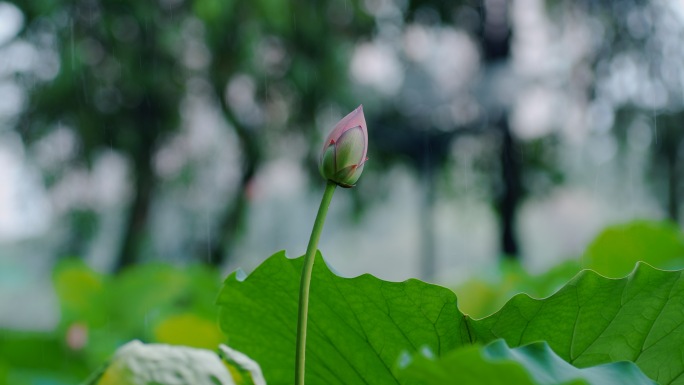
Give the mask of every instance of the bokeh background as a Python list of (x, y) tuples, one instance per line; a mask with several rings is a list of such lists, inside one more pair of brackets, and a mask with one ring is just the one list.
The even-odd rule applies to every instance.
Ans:
[[(249, 272), (272, 253), (285, 248), (291, 257), (303, 254), (324, 184), (316, 169), (323, 138), (341, 117), (363, 103), (370, 137), (369, 160), (357, 188), (336, 192), (320, 245), (325, 258), (341, 276), (368, 273), (393, 281), (415, 277), (453, 287), (470, 298), (473, 314), (495, 310), (501, 298), (528, 285), (529, 277), (547, 272), (537, 294), (543, 295), (584, 266), (594, 267), (591, 255), (629, 255), (636, 250), (664, 256), (666, 268), (684, 255), (681, 235), (684, 164), (684, 0), (483, 0), (326, 0), (322, 1), (240, 0), (15, 0), (0, 2), (0, 384), (70, 384), (85, 377), (123, 343), (133, 338), (213, 348), (226, 339), (216, 327), (214, 301), (222, 277), (240, 267)], [(646, 220), (613, 228), (591, 243), (603, 228), (639, 219)], [(615, 273), (625, 274), (641, 256), (637, 254)]]

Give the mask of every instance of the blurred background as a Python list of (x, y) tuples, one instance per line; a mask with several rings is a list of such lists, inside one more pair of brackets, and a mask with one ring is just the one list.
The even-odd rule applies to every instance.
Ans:
[(249, 272), (272, 253), (285, 248), (291, 257), (303, 255), (324, 185), (316, 166), (323, 139), (339, 119), (362, 103), (370, 134), (369, 161), (357, 188), (336, 192), (319, 247), (332, 267), (343, 277), (369, 273), (390, 281), (415, 277), (453, 287), (471, 314), (484, 316), (517, 290), (545, 296), (584, 265), (617, 276), (627, 274), (644, 253), (660, 258), (661, 267), (678, 267), (684, 255), (682, 236), (684, 181), (684, 4), (683, 0), (483, 0), (326, 0), (317, 2), (269, 0), (118, 0), (0, 0), (0, 384), (70, 384), (84, 378), (122, 343), (132, 338), (213, 348), (225, 339), (215, 325), (214, 300), (223, 276), (239, 267)]

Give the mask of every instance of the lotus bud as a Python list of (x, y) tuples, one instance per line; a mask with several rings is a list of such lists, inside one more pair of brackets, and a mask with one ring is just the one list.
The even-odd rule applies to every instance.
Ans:
[(361, 175), (367, 156), (368, 134), (362, 105), (361, 105), (338, 122), (326, 140), (319, 159), (319, 169), (322, 176), (342, 187), (348, 188), (353, 187)]

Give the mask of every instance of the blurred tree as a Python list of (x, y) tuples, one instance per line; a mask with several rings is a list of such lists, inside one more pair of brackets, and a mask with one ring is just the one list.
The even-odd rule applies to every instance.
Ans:
[(311, 157), (317, 157), (320, 146), (315, 115), (325, 106), (338, 103), (349, 104), (348, 110), (355, 107), (348, 94), (350, 86), (346, 76), (349, 53), (355, 41), (370, 34), (371, 19), (360, 10), (358, 1), (349, 1), (342, 5), (335, 1), (322, 1), (314, 3), (261, 0), (250, 2), (221, 2), (214, 0), (200, 0), (195, 3), (195, 13), (206, 25), (206, 43), (212, 55), (208, 70), (208, 76), (214, 94), (226, 119), (235, 130), (241, 146), (241, 172), (236, 194), (219, 219), (218, 236), (202, 241), (201, 249), (205, 249), (207, 241), (210, 246), (210, 261), (219, 266), (229, 257), (238, 235), (248, 206), (249, 185), (260, 167), (269, 158), (264, 152), (270, 136), (277, 142), (288, 135), (302, 135), (310, 144), (310, 154), (302, 159), (308, 160), (307, 169), (314, 169)]
[[(34, 142), (61, 124), (74, 130), (81, 146), (78, 161), (89, 164), (98, 151), (110, 148), (125, 154), (130, 161), (133, 193), (117, 263), (117, 270), (137, 261), (145, 237), (148, 216), (157, 180), (152, 164), (156, 152), (165, 139), (178, 129), (180, 102), (185, 93), (184, 86), (190, 76), (206, 77), (218, 106), (239, 140), (241, 160), (237, 194), (230, 198), (218, 220), (218, 236), (200, 241), (202, 250), (210, 249), (210, 263), (218, 265), (224, 262), (239, 233), (248, 206), (248, 186), (267, 156), (263, 152), (270, 138), (291, 134), (303, 135), (317, 150), (319, 142), (315, 122), (316, 115), (323, 107), (341, 102), (353, 106), (346, 77), (349, 52), (357, 39), (370, 33), (373, 20), (360, 10), (358, 2), (286, 3), (268, 0), (245, 2), (201, 0), (190, 3), (170, 1), (141, 4), (134, 2), (101, 3), (95, 0), (55, 2), (16, 3), (27, 18), (22, 37), (37, 44), (46, 34), (55, 37), (53, 49), (59, 57), (59, 73), (53, 81), (30, 88), (28, 107), (18, 128), (27, 143)], [(201, 69), (193, 73), (183, 66), (184, 40), (181, 23), (194, 16), (202, 21), (209, 62), (205, 72)], [(311, 159), (316, 151), (312, 149), (307, 157)]]
[[(497, 169), (499, 174), (489, 172), (494, 203), (498, 213), (500, 236), (500, 250), (503, 257), (517, 258), (520, 252), (516, 232), (516, 215), (525, 193), (522, 182), (525, 175), (547, 168), (538, 156), (532, 156), (523, 160), (521, 156), (523, 145), (512, 132), (509, 123), (509, 100), (498, 100), (499, 88), (509, 66), (511, 46), (511, 28), (507, 1), (464, 1), (447, 3), (430, 0), (416, 0), (408, 3), (405, 16), (407, 21), (420, 24), (429, 23), (455, 27), (467, 32), (480, 44), (481, 70), (484, 80), (478, 85), (477, 102), (485, 109), (478, 118), (466, 124), (455, 124), (447, 129), (434, 125), (433, 120), (435, 106), (430, 106), (430, 113), (418, 116), (398, 108), (388, 108), (377, 124), (379, 129), (370, 131), (378, 144), (380, 156), (393, 163), (398, 155), (410, 161), (412, 166), (421, 173), (424, 187), (420, 226), (423, 246), (421, 252), (421, 274), (424, 279), (433, 279), (436, 261), (432, 227), (436, 184), (434, 180), (437, 170), (446, 166), (454, 142), (462, 138), (475, 136), (479, 140), (492, 142), (499, 152)], [(388, 140), (390, 131), (402, 139)]]
[[(200, 77), (208, 82), (212, 97), (240, 143), (240, 174), (235, 193), (218, 216), (218, 235), (199, 240), (203, 256), (209, 243), (211, 263), (220, 265), (229, 257), (249, 205), (249, 186), (262, 165), (272, 157), (273, 143), (289, 137), (304, 138), (308, 142), (307, 167), (313, 175), (320, 145), (316, 122), (324, 108), (351, 109), (358, 104), (358, 94), (351, 83), (348, 68), (353, 51), (359, 44), (388, 33), (386, 26), (404, 28), (406, 23), (425, 22), (437, 14), (438, 22), (463, 28), (479, 42), (484, 78), (495, 78), (510, 61), (510, 29), (507, 2), (417, 0), (395, 6), (399, 14), (368, 11), (382, 5), (358, 1), (285, 2), (272, 0), (238, 1), (199, 0), (189, 3), (172, 0), (141, 4), (129, 0), (113, 3), (82, 0), (75, 2), (16, 2), (27, 18), (23, 37), (36, 44), (47, 35), (56, 37), (53, 49), (59, 57), (60, 71), (52, 82), (29, 88), (29, 102), (19, 129), (27, 142), (35, 141), (60, 123), (74, 129), (81, 143), (81, 162), (88, 163), (99, 150), (111, 148), (125, 154), (131, 163), (133, 195), (117, 265), (119, 269), (138, 260), (157, 179), (151, 163), (162, 141), (179, 128), (179, 108), (188, 78)], [(373, 95), (363, 94), (364, 102), (375, 103), (379, 112), (368, 114), (373, 123), (373, 163), (387, 165), (407, 159), (423, 176), (423, 211), (424, 275), (429, 277), (435, 269), (431, 226), (437, 173), (448, 161), (453, 142), (461, 137), (477, 137), (498, 147), (498, 174), (492, 174), (492, 190), (499, 215), (502, 255), (516, 256), (519, 252), (515, 234), (515, 215), (525, 193), (523, 177), (545, 165), (533, 156), (521, 158), (522, 145), (509, 128), (508, 106), (493, 99), (495, 84), (485, 84), (476, 96), (484, 114), (467, 124), (455, 124), (447, 129), (433, 125), (433, 110), (420, 116), (407, 112), (399, 102), (382, 103)], [(182, 36), (182, 22), (200, 19), (209, 64), (193, 72), (182, 65), (187, 37)]]
[[(515, 221), (518, 209), (522, 201), (522, 186), (519, 156), (520, 146), (517, 139), (511, 131), (509, 120), (509, 100), (502, 103), (496, 100), (486, 100), (482, 102), (493, 112), (492, 124), (500, 134), (499, 150), (500, 154), (500, 187), (497, 192), (495, 205), (499, 213), (500, 221), (500, 249), (504, 257), (517, 258), (520, 251), (517, 238)], [(485, 69), (485, 76), (497, 78), (497, 72), (501, 72), (501, 68), (510, 60), (511, 46), (511, 32), (509, 3), (505, 1), (485, 1), (480, 9), (482, 22), (477, 30), (482, 49)], [(488, 90), (486, 96), (495, 99), (496, 90)], [(493, 87), (502, 87), (499, 83)]]
[(664, 194), (663, 205), (670, 220), (681, 223), (680, 219), (682, 192), (682, 181), (684, 150), (684, 109), (675, 113), (664, 114), (658, 120), (659, 127), (657, 148), (653, 153), (653, 163), (654, 175), (660, 176), (664, 189)]
[[(250, 67), (245, 62), (255, 41), (252, 31), (257, 24), (255, 19), (251, 18), (252, 5), (245, 2), (223, 2), (211, 0), (199, 0), (194, 5), (194, 13), (204, 22), (206, 29), (206, 44), (212, 54), (208, 70), (208, 78), (211, 85), (213, 95), (217, 100), (223, 115), (236, 132), (240, 144), (241, 156), (240, 175), (235, 195), (220, 217), (218, 227), (218, 237), (202, 241), (198, 248), (203, 249), (209, 244), (209, 262), (215, 265), (222, 265), (229, 247), (234, 243), (244, 218), (248, 203), (247, 194), (248, 186), (263, 161), (262, 143), (259, 142), (258, 121), (252, 120), (250, 124), (239, 119), (228, 104), (226, 98), (228, 81), (243, 67)], [(247, 20), (253, 20), (252, 23), (244, 22)], [(249, 97), (254, 95), (244, 95)]]
[(19, 131), (27, 142), (31, 143), (49, 132), (58, 124), (66, 125), (75, 131), (80, 142), (80, 161), (89, 164), (99, 151), (110, 148), (125, 154), (129, 161), (133, 190), (133, 198), (128, 211), (124, 233), (116, 265), (117, 271), (139, 260), (139, 247), (145, 239), (147, 217), (157, 181), (152, 162), (161, 140), (177, 129), (179, 124), (179, 102), (184, 92), (183, 69), (179, 63), (180, 40), (178, 22), (186, 11), (183, 2), (168, 1), (163, 3), (130, 1), (104, 2), (93, 0), (81, 0), (71, 2), (19, 1), (15, 4), (24, 12), (26, 21), (22, 37), (40, 46), (40, 39), (55, 37), (53, 47), (59, 59), (59, 71), (55, 79), (46, 83), (39, 83), (29, 89), (29, 102), (19, 126)]
[(437, 180), (440, 169), (444, 167), (448, 160), (452, 142), (457, 135), (472, 134), (471, 130), (464, 129), (445, 132), (407, 119), (396, 112), (392, 114), (388, 112), (372, 124), (373, 130), (369, 130), (370, 141), (374, 146), (374, 161), (380, 162), (380, 168), (389, 167), (392, 163), (406, 161), (418, 172), (421, 189), (420, 216), (417, 220), (421, 239), (419, 269), (421, 277), (428, 279), (434, 278), (437, 266), (437, 259), (435, 247), (434, 222), (434, 213), (437, 196)]
[[(684, 91), (681, 80), (684, 75), (681, 59), (684, 55), (684, 46), (680, 43), (684, 37), (684, 19), (675, 12), (675, 7), (682, 7), (674, 2), (654, 2), (642, 0), (607, 1), (582, 1), (574, 4), (572, 9), (601, 22), (595, 25), (601, 39), (591, 61), (596, 78), (588, 91), (593, 101), (609, 108), (606, 114), (613, 117), (612, 132), (626, 149), (630, 141), (648, 141), (645, 146), (650, 148), (650, 171), (647, 176), (654, 186), (656, 195), (668, 217), (675, 222), (680, 221), (682, 190), (681, 175), (684, 161)], [(652, 135), (638, 136), (645, 129), (651, 131)]]

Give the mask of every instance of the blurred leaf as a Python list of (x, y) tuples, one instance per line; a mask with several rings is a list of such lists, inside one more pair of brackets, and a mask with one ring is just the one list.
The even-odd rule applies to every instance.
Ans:
[(169, 317), (190, 312), (206, 319), (215, 319), (217, 309), (212, 305), (219, 282), (217, 273), (213, 270), (201, 267), (194, 267), (182, 269), (169, 265), (158, 263), (135, 266), (127, 270), (115, 278), (109, 291), (111, 312), (114, 321), (132, 337), (143, 338), (152, 338), (152, 332), (155, 327)]
[(459, 307), (462, 312), (474, 318), (479, 318), (489, 315), (498, 310), (513, 296), (522, 292), (536, 298), (546, 297), (560, 288), (571, 278), (581, 270), (579, 262), (574, 260), (568, 260), (539, 275), (531, 275), (522, 267), (518, 261), (503, 262), (495, 271), (482, 278), (474, 278), (458, 286), (454, 290), (459, 299)]
[(620, 225), (607, 228), (589, 245), (583, 259), (583, 266), (606, 276), (616, 278), (625, 276), (634, 269), (636, 263), (640, 261), (646, 262), (658, 268), (667, 269), (684, 268), (684, 236), (678, 226), (674, 223), (666, 222), (637, 221), (624, 225)]
[(511, 289), (504, 279), (500, 282), (493, 282), (480, 278), (473, 278), (454, 289), (455, 293), (459, 299), (459, 309), (464, 313), (476, 318), (484, 317), (491, 314), (502, 307), (512, 295), (520, 292), (510, 293)]
[[(79, 357), (77, 353), (68, 350), (60, 336), (54, 333), (31, 333), (8, 330), (0, 330), (0, 384), (16, 385), (48, 383), (53, 384), (72, 384), (85, 376), (90, 370)], [(53, 382), (41, 382), (49, 379)]]
[(230, 18), (234, 2), (233, 0), (198, 0), (193, 3), (193, 10), (200, 19), (208, 23), (215, 23), (231, 19)]
[(584, 384), (591, 385), (650, 385), (655, 383), (644, 375), (637, 366), (629, 362), (621, 362), (581, 369), (577, 368), (566, 362), (553, 352), (547, 343), (539, 342), (513, 349), (507, 346), (504, 340), (496, 340), (485, 347), (469, 346), (457, 349), (436, 360), (420, 357), (410, 362), (406, 368), (399, 371), (401, 376), (423, 385), (507, 385), (511, 384), (524, 385)]
[[(397, 283), (386, 282), (367, 274), (348, 280), (334, 275), (318, 254), (313, 275), (307, 349), (307, 384), (395, 384), (397, 381), (391, 369), (402, 351), (414, 352), (420, 347), (425, 346), (440, 354), (468, 342), (468, 337), (463, 319), (457, 308), (454, 294), (446, 289), (416, 280)], [(230, 345), (255, 359), (261, 365), (268, 384), (291, 384), (294, 377), (294, 359), (299, 279), (303, 258), (288, 260), (283, 251), (268, 259), (242, 282), (235, 273), (227, 278), (217, 301), (221, 308), (219, 322), (223, 331), (227, 333)]]
[[(680, 359), (684, 354), (684, 272), (661, 271), (642, 263), (627, 279), (609, 279), (590, 271), (583, 271), (555, 294), (543, 300), (535, 300), (524, 294), (517, 295), (493, 316), (478, 320), (462, 315), (456, 307), (456, 296), (447, 289), (415, 280), (396, 283), (383, 281), (368, 275), (347, 279), (334, 275), (319, 256), (314, 267), (308, 329), (307, 384), (349, 384), (364, 381), (378, 385), (398, 383), (391, 369), (402, 352), (414, 353), (425, 348), (439, 356), (460, 346), (488, 342), (502, 338), (513, 347), (544, 340), (563, 359), (581, 368), (619, 361), (634, 361), (645, 374), (661, 383), (684, 384), (684, 362)], [(259, 362), (270, 384), (286, 384), (292, 381), (296, 327), (298, 288), (302, 258), (290, 260), (281, 252), (268, 259), (243, 281), (234, 273), (227, 278), (218, 300), (220, 307), (220, 325), (233, 346)]]
[(154, 332), (155, 340), (160, 343), (175, 345), (182, 345), (199, 348), (205, 348), (210, 349), (215, 347), (224, 341), (224, 337), (218, 328), (215, 321), (202, 318), (194, 314), (189, 313), (172, 316), (165, 319), (155, 328)]
[[(260, 15), (266, 24), (277, 31), (282, 32), (288, 28), (291, 24), (295, 24), (297, 21), (297, 15), (293, 10), (291, 4), (296, 4), (291, 2), (276, 0), (254, 0), (254, 4), (258, 7)], [(302, 21), (303, 24), (313, 22), (315, 21), (304, 19), (308, 21)], [(309, 8), (314, 5), (308, 4)], [(291, 27), (296, 28), (296, 24)]]
[[(81, 260), (62, 260), (55, 269), (53, 279), (62, 310), (61, 326), (53, 338), (54, 349), (58, 349), (54, 355), (48, 355), (51, 361), (60, 362), (62, 358), (68, 359), (89, 373), (111, 355), (114, 349), (127, 341), (134, 339), (186, 345), (196, 347), (214, 348), (226, 340), (215, 321), (218, 311), (213, 301), (220, 284), (218, 272), (206, 266), (196, 265), (180, 268), (160, 263), (134, 266), (111, 278), (95, 272)], [(6, 353), (21, 368), (31, 368), (32, 372), (44, 367), (49, 372), (57, 370), (50, 362), (35, 359), (35, 350), (52, 351), (44, 348), (23, 348), (18, 344), (12, 344), (12, 349), (6, 350), (0, 338), (0, 357)]]
[(187, 285), (187, 277), (181, 272), (171, 266), (159, 263), (138, 266), (125, 271), (119, 275), (114, 283), (114, 293), (120, 311), (128, 314), (127, 318), (138, 321), (147, 317), (152, 317), (154, 313), (161, 311), (160, 307), (165, 307), (173, 304), (175, 300), (182, 296)]
[(69, 324), (75, 321), (85, 321), (91, 324), (100, 324), (104, 322), (104, 317), (106, 313), (103, 309), (104, 304), (102, 300), (105, 284), (105, 278), (88, 267), (83, 261), (75, 259), (67, 259), (60, 262), (56, 267), (53, 274), (53, 278), (55, 290), (59, 298), (62, 312), (62, 323)]
[[(605, 276), (616, 278), (625, 276), (632, 271), (638, 261), (644, 261), (658, 268), (669, 269), (684, 268), (684, 237), (676, 224), (665, 222), (637, 221), (628, 224), (610, 227), (601, 233), (588, 247), (583, 260), (584, 267), (594, 270)], [(481, 278), (474, 278), (459, 286), (454, 290), (459, 298), (459, 307), (465, 313), (475, 318), (484, 317), (499, 309), (514, 295), (522, 292), (536, 298), (541, 298), (550, 295), (581, 270), (580, 263), (574, 260), (568, 260), (539, 275), (531, 275), (517, 262), (503, 263), (495, 271)]]
[(101, 385), (139, 385), (143, 384), (166, 385), (230, 385), (235, 384), (227, 368), (217, 355), (209, 350), (158, 344), (144, 344), (138, 341), (133, 341), (118, 349), (112, 360), (96, 384)]

